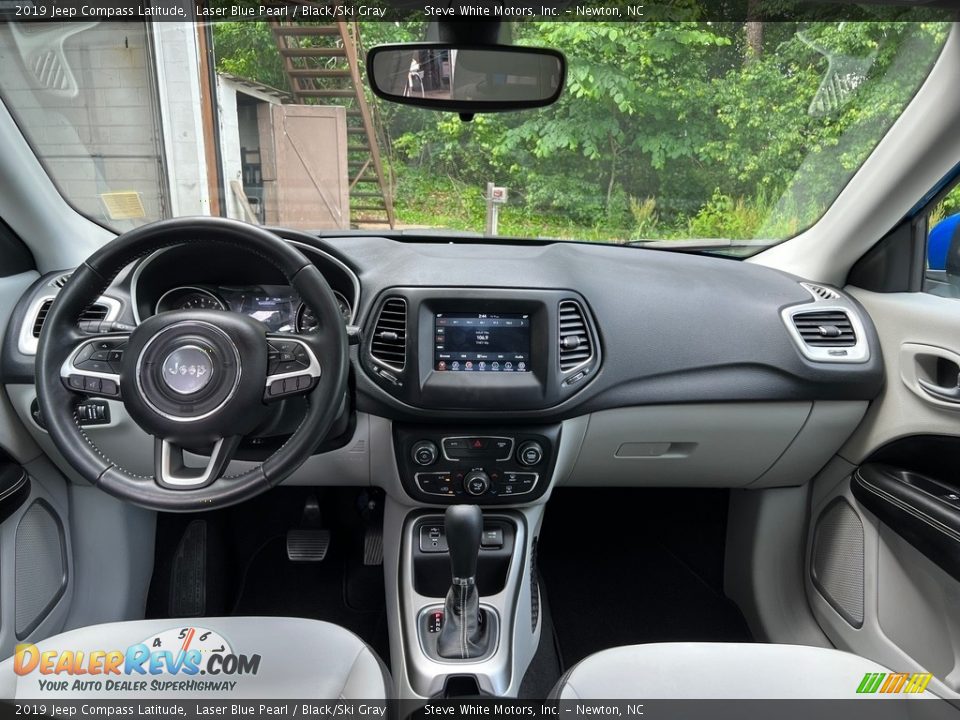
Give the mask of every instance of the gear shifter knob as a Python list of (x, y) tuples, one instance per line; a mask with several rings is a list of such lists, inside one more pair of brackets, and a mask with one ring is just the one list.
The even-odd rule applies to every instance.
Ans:
[(483, 517), (480, 508), (475, 505), (453, 505), (448, 507), (445, 513), (445, 532), (450, 555), (453, 578), (475, 578), (483, 524)]

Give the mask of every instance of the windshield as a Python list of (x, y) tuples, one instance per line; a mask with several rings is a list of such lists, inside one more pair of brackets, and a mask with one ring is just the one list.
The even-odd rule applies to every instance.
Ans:
[[(933, 65), (950, 29), (938, 22), (519, 22), (512, 25), (513, 43), (558, 48), (568, 58), (567, 86), (556, 104), (541, 110), (481, 115), (466, 123), (457, 116), (376, 101), (366, 86), (363, 53), (377, 43), (425, 40), (424, 22), (270, 23), (262, 21), (195, 23), (97, 22), (5, 23), (0, 28), (0, 93), (63, 195), (88, 217), (119, 231), (165, 217), (217, 213), (256, 223), (313, 230), (424, 228), (514, 238), (548, 238), (700, 249), (746, 255), (800, 233), (822, 215), (911, 100)], [(450, 86), (450, 62), (413, 59), (405, 70), (405, 92), (424, 95)]]

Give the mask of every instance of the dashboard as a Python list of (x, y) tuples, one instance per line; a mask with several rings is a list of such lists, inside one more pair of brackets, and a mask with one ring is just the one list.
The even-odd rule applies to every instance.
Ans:
[[(733, 260), (623, 247), (562, 242), (531, 243), (356, 234), (329, 238), (296, 231), (276, 231), (313, 261), (333, 289), (351, 340), (349, 396), (335, 433), (317, 448), (318, 465), (306, 464), (295, 482), (316, 483), (327, 464), (331, 479), (367, 485), (386, 472), (407, 497), (434, 505), (474, 498), (489, 505), (536, 501), (559, 476), (574, 484), (698, 484), (743, 487), (763, 476), (770, 483), (790, 482), (793, 475), (771, 472), (782, 457), (795, 474), (826, 462), (884, 386), (883, 360), (875, 330), (865, 310), (840, 290), (808, 283), (784, 273)], [(315, 321), (280, 273), (254, 254), (197, 244), (170, 247), (138, 261), (120, 274), (90, 311), (95, 321), (133, 326), (155, 314), (181, 308), (205, 308), (254, 316), (274, 332), (309, 333)], [(19, 413), (29, 418), (35, 400), (33, 359), (43, 315), (67, 275), (56, 272), (40, 278), (18, 303), (4, 340), (0, 370)], [(148, 474), (152, 444), (137, 437), (117, 402), (94, 400), (77, 414), (103, 451)], [(244, 460), (260, 461), (284, 441), (303, 415), (303, 398), (278, 403), (278, 418), (242, 448)], [(800, 460), (786, 451), (791, 446), (810, 448)]]
[[(356, 409), (394, 419), (415, 421), (509, 419), (561, 420), (595, 410), (668, 403), (835, 399), (871, 399), (883, 385), (882, 360), (873, 324), (853, 299), (832, 288), (817, 288), (781, 272), (733, 260), (613, 246), (570, 243), (483, 243), (354, 235), (328, 239), (293, 230), (279, 233), (316, 264), (334, 291), (344, 322), (359, 329), (352, 357)], [(140, 260), (117, 277), (102, 299), (103, 317), (133, 325), (157, 313), (179, 308), (211, 308), (254, 316), (276, 332), (309, 332), (315, 321), (280, 272), (250, 252), (199, 244), (170, 247)], [(38, 314), (56, 294), (62, 273), (40, 279), (21, 301), (3, 346), (3, 379), (27, 381), (33, 376), (31, 348), (16, 337), (40, 331)], [(807, 342), (805, 333), (822, 325), (826, 316), (806, 314), (831, 313), (842, 337)]]

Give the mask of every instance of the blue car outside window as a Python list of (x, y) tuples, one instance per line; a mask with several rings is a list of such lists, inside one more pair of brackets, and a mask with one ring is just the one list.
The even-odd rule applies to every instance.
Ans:
[(931, 230), (928, 241), (928, 269), (933, 270), (945, 270), (948, 251), (952, 240), (960, 229), (960, 212), (943, 219)]

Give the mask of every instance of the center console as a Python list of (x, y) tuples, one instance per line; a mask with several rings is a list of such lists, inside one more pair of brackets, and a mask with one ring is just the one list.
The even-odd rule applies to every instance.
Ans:
[[(403, 527), (399, 572), (401, 624), (404, 652), (404, 674), (412, 690), (422, 698), (451, 694), (451, 683), (465, 683), (474, 689), (466, 694), (502, 696), (519, 682), (517, 642), (531, 647), (523, 654), (528, 662), (535, 648), (537, 618), (520, 614), (520, 606), (529, 607), (530, 583), (527, 526), (524, 516), (516, 511), (480, 511), (474, 506), (453, 506), (445, 513), (415, 512), (407, 517)], [(472, 511), (475, 537), (471, 540), (462, 520), (451, 526), (451, 517), (459, 511)]]
[(540, 639), (540, 598), (535, 563), (537, 533), (542, 512), (542, 499), (561, 460), (561, 423), (536, 419), (587, 387), (600, 371), (602, 340), (585, 297), (565, 289), (394, 287), (384, 290), (375, 300), (363, 329), (359, 358), (373, 398), (397, 412), (391, 426), (394, 459), (404, 494), (422, 507), (412, 509), (402, 498), (395, 505), (396, 582), (400, 600), (394, 630), (403, 665), (398, 667), (401, 685), (419, 697), (485, 694), (515, 696)]

